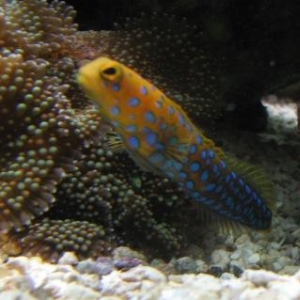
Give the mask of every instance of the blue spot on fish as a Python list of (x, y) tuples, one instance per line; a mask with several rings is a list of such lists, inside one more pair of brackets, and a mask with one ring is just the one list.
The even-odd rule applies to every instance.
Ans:
[(138, 138), (134, 136), (132, 136), (128, 138), (127, 141), (129, 145), (129, 147), (131, 147), (133, 149), (138, 149), (140, 146), (140, 142)]
[(115, 91), (119, 91), (120, 89), (120, 85), (117, 83), (113, 83), (112, 86), (112, 90)]
[(152, 132), (148, 132), (146, 135), (146, 140), (147, 144), (151, 146), (155, 144), (157, 140), (157, 136), (156, 133)]
[(220, 174), (218, 165), (214, 164), (213, 167), (213, 173), (216, 174), (214, 175), (218, 177)]
[(171, 115), (175, 114), (173, 113), (175, 112), (173, 107), (171, 106), (169, 106), (168, 109), (168, 113)]
[(202, 159), (205, 160), (207, 156), (207, 154), (206, 150), (202, 150), (200, 154)]
[(174, 164), (174, 168), (178, 171), (180, 171), (182, 168), (182, 164), (178, 162), (175, 161)]
[(189, 149), (189, 153), (191, 154), (195, 154), (197, 150), (197, 148), (195, 144), (192, 144)]
[(186, 188), (191, 189), (195, 188), (194, 187), (194, 182), (190, 180), (186, 182)]
[(237, 176), (235, 172), (231, 172), (230, 174), (231, 174), (232, 179), (234, 179), (235, 180)]
[(206, 192), (210, 192), (214, 190), (215, 190), (216, 186), (216, 184), (212, 183), (209, 184), (205, 186), (205, 190)]
[(222, 169), (225, 169), (226, 167), (226, 163), (222, 160), (220, 160), (219, 164)]
[(112, 107), (111, 107), (110, 111), (113, 116), (116, 116), (120, 114), (120, 110), (119, 107), (115, 106), (114, 106)]
[(201, 196), (200, 192), (194, 191), (196, 192), (192, 192), (191, 195), (193, 198), (197, 198), (201, 197)]
[(206, 170), (204, 171), (203, 171), (200, 177), (201, 182), (202, 181), (206, 181), (207, 180), (209, 176), (209, 172)]
[(225, 180), (227, 184), (231, 181), (232, 177), (231, 178), (231, 173), (230, 173), (226, 176)]
[(160, 126), (161, 131), (162, 130), (166, 130), (167, 128), (167, 124), (165, 123), (161, 123)]
[(208, 157), (211, 159), (213, 159), (215, 155), (214, 151), (212, 150), (208, 150)]
[(250, 194), (252, 190), (251, 189), (246, 183), (245, 186), (244, 185), (246, 193), (249, 194)]
[(161, 100), (157, 100), (155, 103), (155, 106), (158, 108), (162, 108), (163, 106), (163, 104)]
[(156, 143), (156, 149), (159, 150), (165, 150), (165, 145), (161, 143)]
[(125, 127), (125, 130), (128, 132), (135, 132), (137, 128), (135, 125), (129, 125)]
[(179, 123), (182, 125), (185, 125), (185, 121), (182, 115), (182, 114), (179, 113), (178, 116)]
[(195, 141), (196, 139), (196, 143), (199, 145), (202, 144), (203, 140), (202, 140), (201, 136), (197, 135), (199, 136), (196, 136)]
[(152, 123), (154, 123), (156, 120), (156, 118), (153, 112), (149, 111), (148, 110), (145, 114), (145, 118), (147, 122)]
[(131, 98), (129, 98), (128, 103), (129, 106), (131, 107), (135, 107), (139, 105), (141, 101), (140, 100), (139, 98), (133, 97)]
[(147, 95), (148, 93), (148, 91), (146, 87), (144, 86), (142, 86), (140, 90), (141, 94), (143, 95)]
[(198, 172), (200, 169), (200, 163), (198, 162), (193, 162), (192, 164), (191, 162), (190, 168), (191, 172)]
[(183, 172), (179, 172), (179, 177), (182, 179), (186, 179), (187, 177), (187, 173)]

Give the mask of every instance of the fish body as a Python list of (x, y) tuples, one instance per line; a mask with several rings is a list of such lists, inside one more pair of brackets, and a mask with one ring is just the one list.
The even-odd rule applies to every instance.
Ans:
[(145, 170), (167, 177), (175, 181), (184, 188), (190, 197), (220, 215), (228, 219), (256, 229), (266, 229), (270, 227), (272, 213), (259, 193), (245, 179), (239, 172), (231, 168), (229, 159), (220, 148), (216, 147), (213, 141), (205, 137), (202, 131), (197, 128), (179, 105), (170, 99), (161, 91), (134, 71), (122, 64), (109, 58), (101, 57), (79, 68), (78, 77), (79, 84), (91, 99), (98, 105), (100, 113), (106, 122), (112, 125), (121, 142), (134, 161)]

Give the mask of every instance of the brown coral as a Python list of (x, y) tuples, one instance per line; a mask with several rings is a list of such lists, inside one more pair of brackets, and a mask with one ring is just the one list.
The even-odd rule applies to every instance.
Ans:
[[(54, 57), (56, 51), (63, 52), (63, 47), (70, 42), (65, 36), (71, 36), (75, 29), (70, 18), (74, 14), (73, 10), (61, 3), (54, 1), (49, 5), (44, 1), (27, 1), (6, 3), (6, 1), (0, 3), (2, 21), (0, 40), (2, 47), (0, 53), (0, 95), (1, 103), (0, 116), (1, 152), (0, 165), (0, 206), (2, 212), (0, 216), (0, 228), (2, 232), (6, 232), (13, 227), (19, 228), (47, 210), (55, 200), (54, 195), (57, 185), (67, 172), (73, 170), (71, 158), (74, 149), (79, 148), (96, 134), (100, 123), (97, 116), (86, 113), (86, 117), (92, 117), (89, 122), (82, 122), (82, 117), (72, 109), (70, 101), (64, 94), (68, 88), (63, 81), (74, 73), (74, 63), (69, 64), (64, 77), (63, 72), (53, 72), (54, 68), (51, 62), (40, 58), (50, 55)], [(64, 67), (68, 65), (65, 58), (59, 60)], [(24, 18), (18, 18), (22, 12)], [(36, 14), (39, 9), (43, 14)], [(35, 13), (37, 18), (31, 18)], [(58, 48), (54, 44), (59, 44)], [(35, 22), (38, 17), (39, 21)]]
[(75, 221), (67, 219), (61, 220), (50, 220), (45, 217), (42, 221), (31, 224), (26, 231), (15, 234), (11, 234), (10, 240), (14, 242), (22, 251), (24, 253), (29, 256), (34, 256), (38, 255), (45, 259), (46, 259), (55, 263), (62, 253), (68, 251), (74, 251), (80, 258), (91, 257), (95, 258), (101, 255), (107, 254), (111, 249), (111, 244), (106, 241), (107, 238), (103, 227), (86, 221)]
[(40, 1), (36, 0), (15, 1), (9, 2), (5, 0), (0, 0), (0, 47), (3, 49), (15, 50), (13, 49), (21, 49), (25, 59), (40, 57), (39, 58), (61, 57), (72, 48), (72, 39), (76, 31), (77, 25), (73, 23), (73, 19), (76, 13), (71, 6), (67, 6), (63, 1), (53, 1), (49, 4), (44, 0)]

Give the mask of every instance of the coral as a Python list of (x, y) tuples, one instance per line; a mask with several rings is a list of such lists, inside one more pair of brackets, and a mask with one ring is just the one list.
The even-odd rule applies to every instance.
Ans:
[(21, 49), (23, 54), (24, 58), (28, 59), (33, 58), (54, 58), (60, 57), (71, 51), (72, 47), (73, 39), (77, 26), (73, 21), (73, 19), (76, 13), (71, 6), (67, 6), (63, 1), (53, 1), (49, 4), (44, 0), (10, 1), (0, 0), (0, 34), (1, 38), (0, 43), (1, 48), (10, 50)]
[[(48, 60), (42, 59), (48, 56), (55, 57), (58, 50), (63, 53), (64, 41), (68, 44), (68, 40), (63, 36), (72, 34), (76, 28), (71, 22), (70, 16), (74, 15), (73, 10), (61, 3), (54, 1), (49, 5), (44, 1), (27, 1), (6, 3), (6, 1), (0, 3), (2, 21), (1, 32), (0, 70), (1, 68), (0, 89), (1, 108), (0, 113), (1, 155), (0, 162), (0, 193), (1, 205), (0, 226), (1, 232), (6, 232), (12, 228), (19, 229), (22, 225), (27, 224), (35, 217), (45, 212), (55, 200), (54, 194), (58, 184), (63, 177), (74, 168), (71, 158), (75, 149), (79, 150), (82, 145), (96, 135), (100, 122), (98, 117), (87, 112), (84, 118), (73, 109), (69, 100), (65, 95), (67, 88), (64, 81), (75, 72), (74, 64), (65, 58), (58, 60), (63, 66), (69, 65), (67, 72), (68, 76), (61, 72), (53, 72), (56, 67)], [(82, 119), (91, 117), (89, 121), (82, 122)], [(38, 22), (36, 18), (46, 18)], [(19, 18), (22, 12), (25, 18)], [(60, 22), (56, 21), (60, 15)], [(40, 9), (41, 14), (36, 12)]]
[(49, 206), (55, 199), (53, 195), (57, 184), (67, 172), (73, 169), (71, 160), (67, 159), (72, 153), (72, 149), (80, 146), (81, 142), (91, 134), (93, 119), (86, 124), (90, 128), (87, 130), (70, 106), (69, 100), (63, 95), (64, 87), (59, 85), (56, 78), (46, 76), (47, 61), (24, 61), (21, 55), (7, 52), (7, 57), (0, 57), (0, 65), (1, 71), (0, 86), (1, 108), (0, 113), (1, 155), (0, 164), (1, 168), (0, 179), (1, 208), (2, 212), (0, 218), (1, 230), (6, 231), (12, 227), (19, 227), (23, 224), (27, 224), (32, 218), (48, 210)]
[(44, 259), (54, 262), (59, 258), (62, 252), (73, 251), (80, 257), (88, 257), (95, 258), (101, 255), (107, 254), (111, 249), (111, 245), (106, 240), (106, 235), (103, 227), (86, 221), (75, 221), (67, 219), (61, 220), (50, 220), (45, 218), (42, 220), (30, 225), (24, 232), (14, 233), (10, 233), (10, 243), (14, 242), (22, 251), (24, 253), (29, 256), (40, 256)]

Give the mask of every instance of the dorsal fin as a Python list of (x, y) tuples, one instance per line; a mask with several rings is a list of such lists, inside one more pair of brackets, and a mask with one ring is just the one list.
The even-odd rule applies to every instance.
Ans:
[(275, 197), (274, 193), (273, 184), (269, 178), (265, 171), (264, 171), (259, 167), (232, 157), (226, 155), (226, 162), (229, 169), (233, 170), (251, 186), (260, 196), (264, 201), (267, 206), (273, 211), (275, 207)]
[(116, 153), (125, 151), (126, 149), (124, 143), (121, 139), (119, 135), (116, 132), (112, 131), (106, 134), (107, 141), (106, 146), (114, 152)]
[[(204, 226), (214, 230), (219, 234), (237, 236), (244, 233), (251, 234), (252, 228), (227, 218), (223, 217), (214, 211), (205, 206), (200, 203), (196, 203), (195, 209), (196, 209), (200, 216), (199, 217)], [(255, 230), (260, 232), (268, 234), (270, 231), (270, 227), (269, 229)]]
[(178, 139), (176, 136), (177, 141), (173, 142), (172, 143), (172, 139), (174, 139), (174, 137), (170, 137), (169, 140), (167, 139), (165, 151), (165, 157), (169, 160), (173, 160), (182, 162), (187, 157), (188, 153), (188, 151), (191, 139), (190, 137), (180, 137), (179, 135)]

